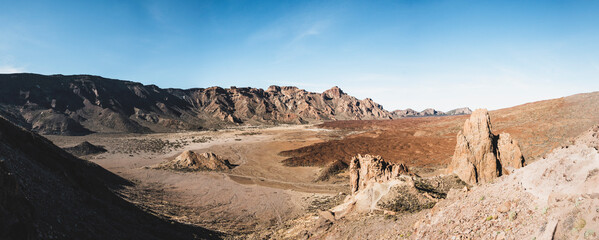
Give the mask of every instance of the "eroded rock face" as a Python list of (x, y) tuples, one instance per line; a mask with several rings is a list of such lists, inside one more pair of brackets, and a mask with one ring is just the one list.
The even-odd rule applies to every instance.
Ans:
[(449, 170), (455, 173), (464, 181), (469, 184), (486, 183), (504, 174), (508, 174), (515, 169), (523, 166), (524, 160), (517, 141), (511, 138), (510, 134), (504, 133), (497, 135), (493, 135), (490, 118), (486, 109), (478, 109), (472, 113), (471, 117), (464, 124), (463, 131), (459, 132), (457, 136), (457, 143)]
[(392, 164), (385, 161), (379, 156), (372, 156), (367, 154), (363, 156), (359, 155), (353, 158), (350, 162), (350, 166), (349, 168), (350, 174), (351, 194), (355, 193), (365, 187), (369, 181), (380, 182), (387, 181), (399, 177), (400, 175), (408, 173), (408, 168), (403, 164)]
[(155, 167), (158, 168), (189, 171), (200, 170), (204, 170), (221, 171), (231, 169), (233, 168), (233, 165), (229, 163), (229, 161), (222, 158), (211, 152), (200, 153), (200, 154), (187, 150), (178, 156), (173, 160), (166, 162)]
[(502, 174), (507, 174), (511, 173), (515, 169), (520, 168), (524, 166), (524, 158), (520, 149), (518, 141), (516, 139), (512, 139), (509, 133), (501, 133), (498, 137), (497, 146), (498, 158), (500, 163), (502, 167)]

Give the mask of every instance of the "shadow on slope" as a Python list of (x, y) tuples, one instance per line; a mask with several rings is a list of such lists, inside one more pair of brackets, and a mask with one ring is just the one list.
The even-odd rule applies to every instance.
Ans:
[(145, 212), (123, 199), (111, 190), (117, 190), (132, 183), (92, 163), (75, 157), (56, 146), (45, 138), (16, 126), (5, 119), (0, 117), (0, 239), (176, 239), (218, 239), (220, 234), (212, 231), (162, 219)]

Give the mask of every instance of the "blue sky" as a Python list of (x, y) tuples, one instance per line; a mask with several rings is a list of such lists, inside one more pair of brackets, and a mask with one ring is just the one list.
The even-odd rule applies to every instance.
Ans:
[(12, 1), (0, 0), (0, 72), (32, 72), (46, 74), (91, 74), (169, 87), (247, 86), (265, 88), (271, 85), (292, 85), (319, 92), (336, 85), (357, 98), (371, 97), (389, 110), (409, 108), (420, 110), (429, 107), (446, 110), (464, 106), (494, 109), (512, 106), (527, 102), (599, 90), (599, 1), (224, 1)]

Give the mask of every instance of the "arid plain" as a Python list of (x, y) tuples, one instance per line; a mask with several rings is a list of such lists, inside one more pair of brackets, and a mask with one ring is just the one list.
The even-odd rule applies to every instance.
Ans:
[[(342, 203), (344, 198), (350, 193), (349, 176), (345, 170), (324, 181), (316, 181), (316, 177), (324, 166), (338, 159), (348, 162), (356, 154), (376, 154), (391, 162), (407, 164), (411, 171), (422, 176), (442, 175), (450, 162), (456, 142), (455, 137), (467, 116), (408, 118), (392, 120), (336, 121), (304, 125), (254, 126), (233, 127), (221, 130), (173, 133), (137, 134), (105, 134), (99, 133), (83, 136), (66, 136), (46, 135), (50, 140), (62, 147), (70, 147), (85, 141), (106, 148), (106, 153), (81, 156), (123, 177), (133, 181), (137, 184), (120, 192), (127, 199), (144, 209), (159, 216), (228, 233), (230, 238), (266, 238), (278, 229), (287, 229), (302, 219), (313, 217), (318, 219), (319, 213)], [(599, 121), (599, 110), (588, 106), (599, 101), (599, 93), (590, 93), (557, 99), (542, 101), (490, 112), (494, 131), (507, 132), (519, 139), (523, 154), (531, 162), (545, 155), (556, 147), (568, 145), (574, 138)], [(173, 159), (187, 149), (200, 152), (212, 152), (230, 161), (236, 167), (222, 172), (202, 171), (185, 172), (151, 168), (153, 166)], [(389, 219), (383, 215), (366, 217), (364, 221), (378, 221), (388, 225), (404, 225), (397, 234), (407, 233), (421, 213), (406, 213)], [(342, 224), (352, 225), (350, 221)]]

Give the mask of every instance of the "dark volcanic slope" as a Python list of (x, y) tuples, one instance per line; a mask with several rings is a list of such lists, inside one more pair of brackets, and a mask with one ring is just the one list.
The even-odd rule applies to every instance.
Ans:
[(29, 132), (0, 117), (0, 239), (180, 239), (209, 238), (218, 238), (216, 234), (208, 230), (165, 221), (140, 210), (130, 203), (122, 199), (109, 189), (131, 184), (123, 179), (90, 162), (74, 157), (37, 134)]
[(224, 89), (219, 87), (188, 89), (162, 89), (154, 85), (144, 85), (134, 82), (109, 79), (96, 76), (82, 75), (65, 76), (61, 75), (48, 76), (35, 74), (0, 74), (0, 114), (22, 126), (43, 134), (83, 135), (93, 132), (119, 132), (142, 133), (154, 131), (159, 132), (221, 127), (227, 125), (243, 123), (257, 124), (272, 123), (302, 123), (323, 120), (391, 119), (391, 114), (370, 99), (359, 100), (346, 94), (336, 87), (321, 93), (315, 93), (292, 87), (282, 87), (272, 86), (266, 90), (251, 88), (234, 88)]

